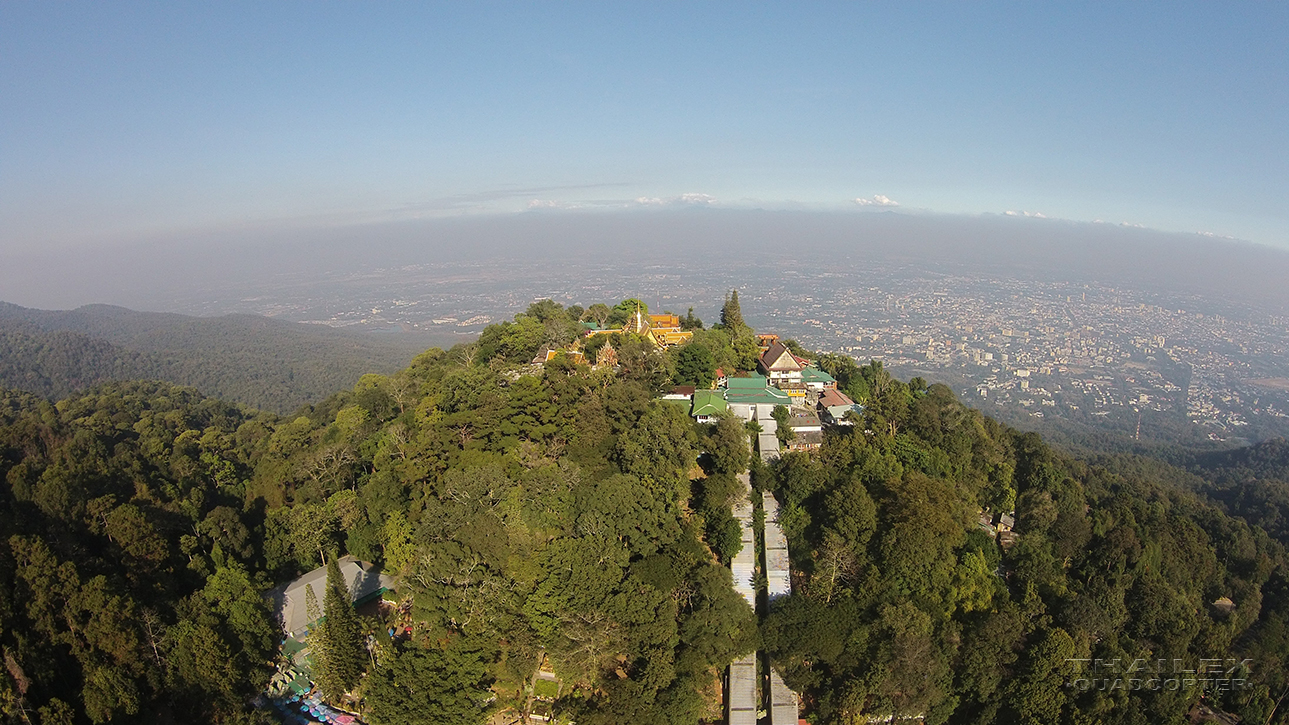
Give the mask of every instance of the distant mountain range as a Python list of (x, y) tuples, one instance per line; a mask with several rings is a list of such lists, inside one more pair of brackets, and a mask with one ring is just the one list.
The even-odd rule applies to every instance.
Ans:
[(67, 311), (38, 310), (0, 302), (0, 386), (27, 391), (52, 399), (60, 399), (92, 385), (113, 380), (155, 379), (198, 388), (203, 393), (268, 411), (286, 413), (350, 387), (365, 373), (388, 373), (406, 366), (413, 356), (431, 345), (422, 337), (379, 336), (250, 315), (233, 315), (206, 318), (167, 313), (143, 312), (107, 305), (90, 305)]

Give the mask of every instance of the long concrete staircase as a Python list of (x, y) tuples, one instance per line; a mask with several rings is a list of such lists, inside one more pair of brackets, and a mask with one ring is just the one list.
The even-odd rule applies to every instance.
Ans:
[[(756, 605), (755, 571), (756, 563), (756, 553), (754, 523), (754, 509), (750, 496), (751, 490), (749, 474), (743, 473), (737, 477), (743, 485), (743, 491), (733, 509), (733, 514), (740, 523), (742, 547), (732, 561), (732, 569), (735, 589), (755, 611)], [(729, 725), (756, 725), (758, 719), (757, 654), (752, 653), (730, 664), (727, 701), (728, 706), (727, 721)]]
[[(742, 494), (733, 508), (733, 514), (740, 523), (742, 546), (731, 565), (736, 590), (756, 611), (757, 607), (756, 566), (759, 559), (764, 561), (767, 585), (766, 602), (791, 593), (790, 566), (786, 539), (778, 523), (778, 504), (770, 493), (763, 493), (761, 502), (765, 515), (762, 550), (758, 551), (755, 532), (755, 514), (749, 475), (745, 473), (737, 477), (743, 485)], [(785, 684), (771, 664), (768, 673), (768, 694), (760, 685), (762, 680), (758, 672), (758, 663), (765, 660), (761, 653), (752, 653), (730, 664), (726, 699), (728, 725), (757, 725), (759, 712), (768, 709), (768, 725), (798, 725), (799, 699)]]

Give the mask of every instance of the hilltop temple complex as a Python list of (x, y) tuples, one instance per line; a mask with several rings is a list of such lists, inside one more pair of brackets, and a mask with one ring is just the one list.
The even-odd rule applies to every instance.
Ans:
[(647, 314), (638, 308), (620, 328), (603, 328), (595, 323), (585, 323), (591, 336), (602, 334), (621, 333), (631, 333), (650, 341), (659, 348), (665, 349), (688, 342), (693, 336), (693, 332), (681, 329), (681, 318), (677, 315), (668, 313), (660, 314)]
[[(685, 406), (692, 417), (701, 423), (713, 422), (723, 415), (732, 415), (750, 421), (754, 420), (773, 430), (770, 420), (773, 410), (781, 405), (788, 410), (795, 440), (790, 445), (791, 450), (816, 448), (822, 441), (822, 428), (826, 425), (851, 425), (854, 418), (850, 414), (862, 415), (863, 407), (837, 389), (837, 382), (812, 360), (794, 353), (790, 341), (784, 341), (776, 334), (756, 334), (758, 353), (755, 369), (744, 371), (716, 370), (712, 389), (696, 389), (692, 386), (678, 386), (662, 398)], [(604, 326), (596, 322), (582, 322), (584, 331), (580, 342), (564, 350), (544, 347), (532, 362), (539, 365), (562, 354), (579, 363), (591, 363), (595, 368), (614, 367), (618, 364), (617, 352), (609, 342), (587, 347), (586, 342), (600, 335), (630, 334), (648, 341), (659, 350), (666, 350), (691, 342), (695, 333), (682, 328), (682, 317), (671, 313), (649, 314), (639, 304), (621, 326)]]

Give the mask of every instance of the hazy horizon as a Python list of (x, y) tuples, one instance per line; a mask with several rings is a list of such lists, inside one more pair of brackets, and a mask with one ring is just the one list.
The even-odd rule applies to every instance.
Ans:
[(992, 215), (958, 215), (682, 208), (676, 209), (600, 212), (550, 211), (366, 224), (304, 230), (268, 230), (189, 238), (182, 244), (161, 242), (70, 253), (64, 250), (22, 254), (0, 253), (0, 300), (28, 307), (66, 309), (93, 303), (116, 304), (141, 310), (170, 311), (176, 300), (218, 302), (233, 294), (253, 295), (286, 284), (324, 284), (346, 274), (374, 274), (408, 265), (522, 263), (526, 260), (629, 266), (764, 261), (790, 250), (798, 262), (821, 264), (863, 264), (866, 259), (906, 262), (932, 269), (944, 266), (1016, 278), (1115, 283), (1146, 291), (1164, 290), (1245, 300), (1274, 309), (1288, 308), (1289, 251), (1254, 244), (1111, 225)]

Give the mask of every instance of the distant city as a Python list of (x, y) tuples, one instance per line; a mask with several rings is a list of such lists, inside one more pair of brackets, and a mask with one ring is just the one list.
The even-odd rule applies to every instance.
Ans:
[(281, 277), (269, 290), (264, 286), (174, 301), (174, 311), (203, 315), (245, 312), (335, 327), (423, 335), (437, 345), (469, 340), (488, 324), (513, 317), (535, 299), (550, 298), (567, 305), (640, 297), (654, 310), (685, 314), (691, 306), (707, 325), (714, 324), (724, 295), (737, 287), (747, 321), (757, 329), (799, 340), (807, 348), (881, 360), (898, 375), (946, 383), (974, 406), (1006, 410), (1013, 418), (1060, 418), (1098, 424), (1113, 419), (1129, 435), (1141, 435), (1141, 419), (1151, 425), (1188, 422), (1204, 437), (1215, 440), (1269, 437), (1289, 433), (1289, 319), (1280, 311), (1090, 283), (1017, 279), (998, 273), (857, 262), (809, 264), (760, 256), (749, 261), (635, 265), (536, 261), (478, 264), (426, 264), (315, 277)]

